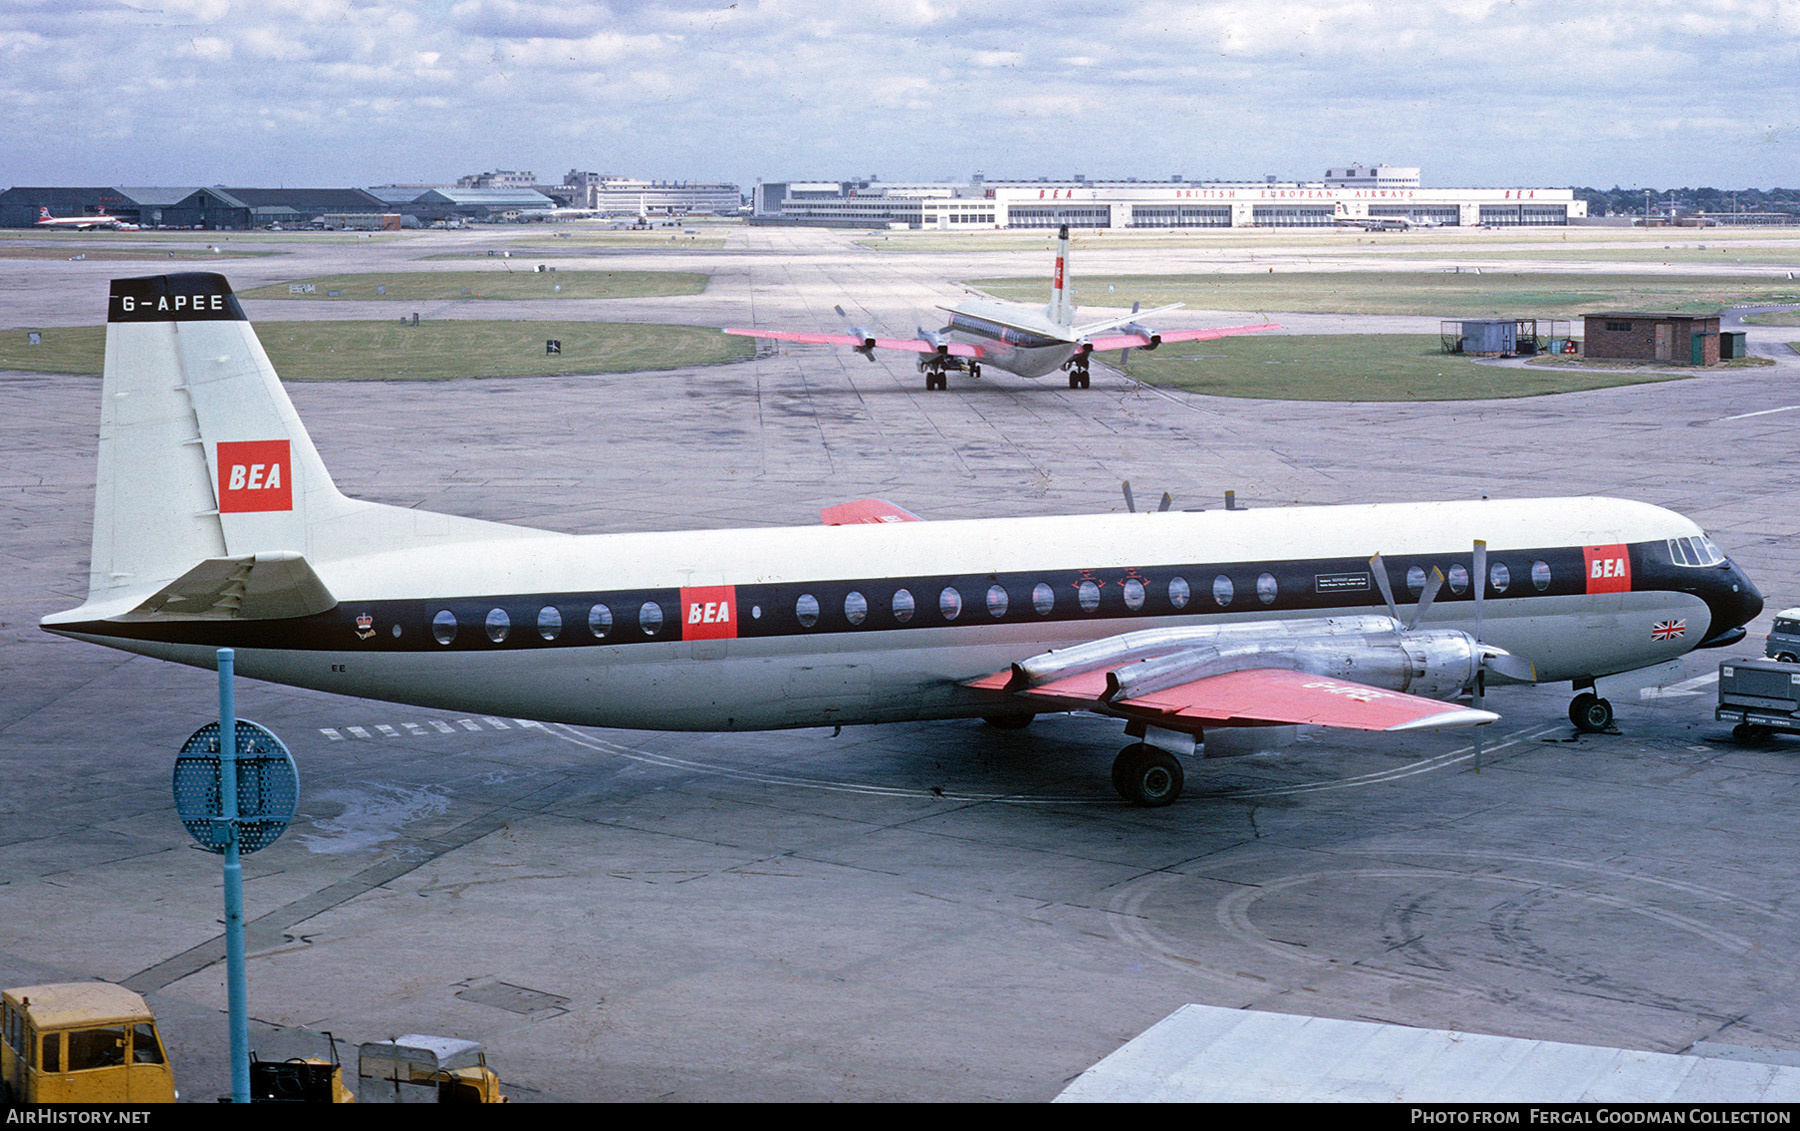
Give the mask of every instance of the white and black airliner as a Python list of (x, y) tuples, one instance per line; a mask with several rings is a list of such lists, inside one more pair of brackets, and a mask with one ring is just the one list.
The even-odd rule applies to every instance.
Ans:
[(969, 300), (944, 309), (950, 316), (948, 324), (936, 331), (918, 328), (914, 339), (882, 338), (853, 325), (849, 334), (726, 328), (727, 334), (801, 343), (849, 346), (872, 361), (875, 349), (905, 351), (919, 355), (918, 368), (926, 377), (926, 390), (947, 388), (947, 371), (965, 371), (978, 379), (984, 365), (1032, 379), (1065, 370), (1071, 388), (1090, 387), (1090, 354), (1114, 350), (1153, 350), (1165, 343), (1204, 340), (1278, 330), (1277, 324), (1160, 332), (1138, 321), (1182, 307), (1176, 303), (1076, 325), (1074, 303), (1068, 286), (1069, 228), (1060, 227), (1049, 301), (1043, 308), (993, 300)]
[(1576, 725), (1599, 730), (1612, 721), (1595, 681), (1739, 639), (1763, 603), (1757, 589), (1690, 519), (1645, 503), (1596, 497), (934, 522), (873, 499), (828, 508), (819, 527), (575, 536), (357, 501), (337, 491), (224, 277), (198, 273), (114, 280), (110, 297), (89, 596), (81, 607), (43, 618), (53, 633), (206, 668), (229, 645), (244, 676), (409, 704), (599, 726), (672, 730), (763, 729), (963, 717), (1021, 725), (1036, 713), (1080, 708), (1120, 718), (1132, 740), (1113, 765), (1118, 791), (1137, 804), (1167, 804), (1181, 791), (1181, 756), (1214, 727), (1311, 723), (1376, 730), (1472, 725), (1497, 718), (1478, 701), (1486, 681), (1569, 681)]

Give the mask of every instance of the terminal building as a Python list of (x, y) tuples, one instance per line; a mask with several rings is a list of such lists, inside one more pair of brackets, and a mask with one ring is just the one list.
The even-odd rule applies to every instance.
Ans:
[(1321, 227), (1395, 220), (1423, 226), (1556, 226), (1587, 218), (1586, 205), (1568, 188), (1422, 188), (1418, 169), (1384, 166), (1334, 168), (1318, 182), (1154, 181), (1097, 181), (1078, 176), (1066, 181), (993, 181), (978, 176), (969, 182), (887, 183), (872, 179), (836, 182), (776, 182), (756, 185), (751, 223), (956, 230), (1074, 227), (1094, 229)]
[(678, 215), (692, 213), (734, 215), (740, 211), (743, 201), (739, 186), (733, 183), (657, 180), (571, 170), (564, 178), (564, 185), (580, 187), (579, 199), (572, 202), (574, 206), (622, 216), (657, 214)]

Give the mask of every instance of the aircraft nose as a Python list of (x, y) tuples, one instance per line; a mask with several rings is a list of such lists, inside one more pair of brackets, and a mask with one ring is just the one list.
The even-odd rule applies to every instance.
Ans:
[(1733, 643), (1744, 635), (1743, 626), (1760, 614), (1764, 606), (1764, 595), (1735, 562), (1728, 559), (1719, 569), (1713, 584), (1709, 585), (1703, 595), (1711, 615), (1707, 638), (1700, 646), (1716, 646)]

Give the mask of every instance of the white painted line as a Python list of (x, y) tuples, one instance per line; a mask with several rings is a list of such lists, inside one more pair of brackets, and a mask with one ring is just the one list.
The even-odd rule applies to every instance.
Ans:
[(328, 737), (332, 741), (340, 741), (344, 740), (343, 736), (334, 728), (325, 727), (320, 729), (321, 733)]
[(1800, 405), (1792, 405), (1746, 413), (1720, 418), (1720, 422), (1736, 420), (1796, 410), (1800, 410)]
[(1647, 687), (1640, 689), (1640, 699), (1674, 698), (1695, 696), (1702, 693), (1703, 689), (1719, 680), (1719, 673), (1715, 670), (1709, 673), (1663, 687)]
[(402, 725), (410, 734), (423, 736), (426, 733), (421, 724), (413, 722), (402, 723)]
[(481, 731), (480, 725), (473, 720), (465, 718), (457, 721), (466, 731)]
[(455, 728), (440, 720), (431, 720), (431, 725), (441, 733), (448, 734), (455, 733)]
[(506, 730), (510, 729), (507, 723), (500, 719), (492, 717), (486, 717), (484, 721), (495, 729), (502, 730)]
[(366, 739), (372, 737), (367, 730), (359, 726), (351, 726), (346, 728), (350, 734), (357, 738)]
[(377, 724), (375, 728), (385, 736), (390, 737), (398, 737), (399, 733), (393, 726), (386, 724)]

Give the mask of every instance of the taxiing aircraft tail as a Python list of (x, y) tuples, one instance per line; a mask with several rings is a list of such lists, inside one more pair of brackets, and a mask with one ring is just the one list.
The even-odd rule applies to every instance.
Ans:
[(225, 278), (209, 272), (113, 280), (108, 313), (89, 596), (84, 609), (50, 618), (168, 615), (237, 616), (302, 615), (333, 603), (312, 567), (358, 554), (537, 531), (353, 500), (339, 493)]
[(1075, 307), (1067, 287), (1067, 267), (1069, 251), (1069, 228), (1064, 224), (1059, 230), (1050, 301), (1045, 312), (1050, 321), (1059, 326), (1068, 327), (1073, 325)]

